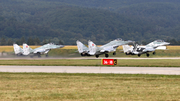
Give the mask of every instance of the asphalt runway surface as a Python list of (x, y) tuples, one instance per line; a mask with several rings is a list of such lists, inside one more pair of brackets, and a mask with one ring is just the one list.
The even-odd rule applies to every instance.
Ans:
[(106, 73), (123, 74), (156, 74), (173, 75), (180, 75), (180, 68), (164, 67), (104, 67), (86, 66), (0, 66), (0, 72), (11, 72), (15, 73), (16, 72), (39, 73)]
[[(157, 74), (174, 75), (180, 75), (180, 67), (175, 68), (173, 67), (104, 67), (86, 66), (0, 66), (0, 72), (33, 72), (38, 73), (36, 72), (51, 73), (107, 73), (124, 74)], [(37, 58), (23, 57), (7, 57), (5, 58), (0, 58), (0, 60), (15, 60), (19, 59), (34, 60), (38, 60), (55, 59), (104, 59), (104, 57), (97, 58), (93, 57), (47, 57)], [(170, 57), (152, 58), (143, 58), (139, 57), (135, 58), (114, 57), (110, 57), (107, 59), (180, 59), (180, 57)]]

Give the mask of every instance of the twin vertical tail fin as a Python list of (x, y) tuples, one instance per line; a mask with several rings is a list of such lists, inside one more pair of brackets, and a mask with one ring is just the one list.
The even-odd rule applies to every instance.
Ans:
[(97, 51), (97, 47), (93, 42), (89, 40), (88, 42), (89, 54), (91, 55), (95, 55), (96, 51)]
[(133, 48), (128, 45), (122, 45), (124, 53), (128, 53), (133, 51)]
[(79, 53), (83, 53), (83, 52), (87, 53), (89, 49), (82, 43), (81, 42), (77, 40), (78, 41), (76, 41)]
[(24, 51), (23, 55), (29, 55), (31, 53), (32, 49), (25, 43), (23, 43), (23, 51)]
[(19, 46), (17, 44), (13, 44), (15, 54), (18, 55), (22, 55), (23, 53), (23, 49)]

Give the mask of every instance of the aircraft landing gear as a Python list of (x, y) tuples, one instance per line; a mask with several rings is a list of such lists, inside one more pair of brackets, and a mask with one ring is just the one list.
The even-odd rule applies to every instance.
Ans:
[(37, 55), (40, 59), (41, 55), (40, 52), (39, 54), (38, 52)]
[(46, 57), (48, 57), (48, 54), (46, 54)]
[(138, 54), (138, 57), (142, 56), (140, 55), (142, 54)]
[(107, 54), (105, 54), (105, 57), (108, 58), (110, 56)]
[(147, 54), (146, 54), (148, 58), (149, 56), (148, 52)]
[(154, 55), (157, 53), (153, 52), (153, 56)]
[(116, 55), (116, 52), (113, 52), (113, 55)]
[(98, 56), (100, 55), (96, 55), (96, 58), (100, 57)]

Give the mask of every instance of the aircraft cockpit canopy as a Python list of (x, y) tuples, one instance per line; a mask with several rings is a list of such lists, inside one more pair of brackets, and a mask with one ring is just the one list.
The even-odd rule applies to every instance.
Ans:
[(165, 42), (162, 40), (154, 40), (157, 42)]
[(118, 39), (114, 39), (117, 41), (124, 41), (120, 38), (116, 38)]
[(55, 44), (51, 42), (51, 43), (48, 44), (53, 45)]

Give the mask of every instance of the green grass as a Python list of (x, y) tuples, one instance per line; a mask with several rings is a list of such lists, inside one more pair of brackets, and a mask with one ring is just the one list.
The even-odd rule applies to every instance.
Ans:
[[(17, 65), (39, 66), (104, 66), (102, 65), (101, 64), (101, 59), (92, 59), (88, 60), (84, 59), (80, 60), (72, 59), (52, 59), (48, 60), (0, 60), (0, 65)], [(180, 67), (180, 59), (163, 59), (154, 59), (150, 60), (142, 59), (137, 59), (139, 60), (134, 59), (128, 60), (130, 59), (120, 59), (119, 61), (118, 59), (118, 64), (114, 66), (123, 66), (128, 67), (132, 66), (139, 67)]]
[(1, 100), (6, 101), (13, 101), (11, 100), (24, 101), (28, 100), (31, 101), (50, 101), (48, 100), (55, 101), (132, 101), (132, 100), (151, 101), (162, 100), (160, 101), (169, 100), (173, 100), (175, 101), (180, 99), (180, 76), (156, 75), (144, 75), (136, 74), (132, 75), (124, 74), (68, 74), (64, 73), (60, 74), (56, 73), (0, 73), (0, 94)]

